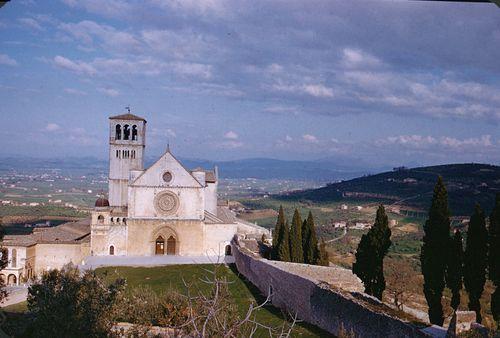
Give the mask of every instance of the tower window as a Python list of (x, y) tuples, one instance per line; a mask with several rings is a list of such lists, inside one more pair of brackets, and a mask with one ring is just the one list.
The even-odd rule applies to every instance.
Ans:
[(136, 154), (135, 150), (132, 150), (132, 158), (135, 159), (136, 155)]
[(120, 150), (116, 150), (116, 158), (120, 158)]
[(104, 216), (103, 215), (99, 215), (97, 219), (98, 221), (98, 223), (104, 223)]
[(124, 135), (123, 139), (125, 140), (129, 140), (130, 134), (130, 129), (128, 124), (126, 124), (125, 126), (124, 124), (123, 131), (123, 137)]
[(135, 141), (137, 140), (137, 134), (138, 134), (137, 130), (137, 126), (135, 125), (133, 125), (132, 128), (132, 140)]
[(117, 124), (115, 128), (115, 138), (116, 140), (120, 140), (121, 138), (121, 125), (119, 124)]

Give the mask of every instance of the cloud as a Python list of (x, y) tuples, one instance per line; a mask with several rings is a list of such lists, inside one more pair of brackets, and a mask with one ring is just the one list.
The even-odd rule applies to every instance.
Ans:
[(166, 133), (167, 136), (175, 138), (177, 136), (176, 132), (172, 129), (168, 129), (167, 128)]
[(97, 72), (95, 68), (91, 65), (85, 62), (73, 61), (62, 56), (56, 55), (53, 60), (55, 66), (74, 72), (80, 74), (91, 75), (95, 75)]
[(86, 95), (88, 94), (84, 91), (78, 90), (79, 89), (69, 88), (64, 88), (64, 91), (69, 94), (74, 95)]
[(439, 137), (416, 135), (401, 135), (397, 136), (390, 136), (386, 138), (377, 140), (375, 144), (379, 146), (396, 145), (407, 148), (420, 149), (427, 149), (433, 147), (447, 148), (448, 150), (459, 151), (474, 149), (487, 148), (494, 146), (491, 135), (483, 135), (479, 137), (474, 137), (462, 139), (444, 136)]
[(120, 93), (118, 90), (111, 88), (104, 88), (100, 87), (102, 88), (97, 88), (97, 91), (104, 94), (105, 95), (109, 97), (116, 97), (120, 95)]
[(17, 61), (8, 56), (9, 55), (4, 54), (0, 54), (0, 65), (15, 66), (19, 65), (18, 64)]
[(356, 68), (356, 69), (368, 67), (380, 66), (383, 63), (379, 59), (367, 53), (360, 49), (344, 48), (342, 52), (342, 60), (341, 62), (344, 67), (351, 68)]
[(45, 29), (40, 25), (38, 21), (32, 18), (27, 18), (19, 18), (18, 21), (24, 26), (34, 30), (41, 31)]
[(224, 134), (224, 138), (229, 139), (235, 140), (239, 138), (239, 136), (236, 132), (232, 131), (229, 131)]
[(303, 136), (302, 134), (302, 138), (305, 142), (312, 143), (318, 143), (318, 140), (316, 136), (309, 134), (304, 134)]
[(272, 86), (272, 88), (278, 91), (282, 91), (292, 93), (303, 94), (307, 94), (314, 97), (321, 98), (331, 98), (334, 96), (333, 89), (325, 86), (321, 84), (314, 84), (294, 85), (278, 83)]
[(150, 58), (142, 58), (133, 60), (129, 60), (120, 58), (113, 59), (101, 58), (97, 58), (90, 62), (80, 61), (74, 61), (59, 55), (54, 58), (53, 62), (57, 67), (71, 71), (81, 75), (92, 76), (116, 75), (129, 74), (155, 76), (167, 73), (175, 74), (184, 77), (196, 77), (206, 79), (212, 77), (212, 70), (210, 65), (206, 65), (195, 63), (175, 62), (167, 63)]
[(45, 128), (45, 131), (52, 132), (60, 130), (60, 126), (58, 124), (54, 123), (48, 123)]
[(120, 51), (138, 51), (142, 44), (134, 36), (134, 35), (128, 32), (118, 30), (111, 26), (97, 23), (93, 21), (86, 20), (76, 23), (62, 23), (57, 27), (63, 32), (65, 32), (88, 48), (93, 45), (96, 41), (100, 42), (102, 47), (111, 50), (109, 49)]

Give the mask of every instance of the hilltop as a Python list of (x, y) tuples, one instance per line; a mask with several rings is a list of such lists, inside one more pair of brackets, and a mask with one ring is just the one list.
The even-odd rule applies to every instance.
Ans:
[(454, 164), (413, 168), (396, 168), (392, 171), (366, 176), (331, 184), (321, 188), (295, 192), (279, 197), (288, 200), (306, 200), (314, 202), (328, 202), (346, 200), (378, 200), (393, 203), (397, 202), (403, 205), (425, 210), (429, 207), (434, 185), (438, 176), (442, 176), (448, 188), (450, 209), (454, 215), (470, 215), (475, 203), (479, 203), (488, 212), (492, 209), (495, 194), (500, 192), (500, 166), (469, 163), (471, 164)]

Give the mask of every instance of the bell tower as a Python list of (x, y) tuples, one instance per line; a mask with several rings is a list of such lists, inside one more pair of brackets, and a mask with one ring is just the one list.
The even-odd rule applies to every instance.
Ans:
[(129, 110), (126, 114), (114, 116), (109, 118), (110, 131), (109, 144), (109, 202), (111, 207), (126, 207), (128, 199), (128, 187), (130, 170), (144, 170), (144, 155), (145, 143), (146, 123), (145, 119), (130, 113), (130, 109), (126, 108)]

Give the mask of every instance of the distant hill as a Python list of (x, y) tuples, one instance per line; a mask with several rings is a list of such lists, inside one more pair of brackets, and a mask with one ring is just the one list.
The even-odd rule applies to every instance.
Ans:
[(472, 212), (475, 202), (479, 203), (489, 213), (493, 206), (495, 194), (500, 192), (500, 166), (481, 164), (450, 164), (409, 169), (399, 168), (392, 171), (353, 179), (336, 183), (329, 184), (322, 188), (291, 193), (280, 197), (284, 199), (301, 200), (309, 200), (315, 202), (337, 201), (353, 199), (370, 200), (384, 200), (394, 202), (398, 201), (402, 204), (426, 210), (430, 204), (434, 185), (438, 176), (442, 176), (448, 188), (450, 207), (454, 215), (468, 215)]
[[(349, 165), (342, 164), (347, 161), (328, 159), (305, 161), (284, 160), (261, 158), (246, 159), (227, 161), (212, 161), (201, 159), (178, 158), (188, 168), (202, 167), (208, 169), (218, 165), (220, 177), (225, 178), (245, 178), (303, 180), (326, 182), (357, 177), (377, 170), (368, 168), (362, 163)], [(73, 157), (49, 159), (45, 159), (26, 157), (6, 157), (0, 159), (0, 170), (41, 170), (54, 169), (88, 171), (107, 171), (109, 163), (105, 160), (89, 157)], [(145, 166), (149, 167), (158, 157), (146, 157)]]

